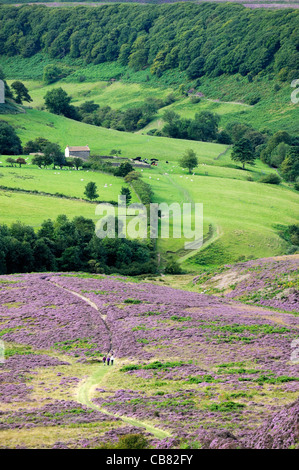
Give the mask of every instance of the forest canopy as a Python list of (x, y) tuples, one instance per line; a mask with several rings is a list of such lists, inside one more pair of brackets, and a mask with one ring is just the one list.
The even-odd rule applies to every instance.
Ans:
[(73, 59), (83, 59), (86, 64), (116, 61), (137, 70), (149, 67), (152, 74), (160, 76), (167, 70), (176, 68), (187, 73), (190, 80), (206, 75), (211, 77), (228, 74), (256, 75), (265, 70), (278, 74), (281, 79), (286, 80), (297, 78), (299, 65), (299, 11), (288, 9), (274, 11), (260, 9), (256, 10), (248, 9), (241, 5), (208, 3), (201, 4), (185, 3), (177, 3), (170, 5), (130, 5), (126, 4), (104, 5), (92, 8), (81, 6), (69, 8), (48, 8), (44, 6), (27, 6), (16, 7), (5, 5), (0, 6), (0, 20), (2, 25), (0, 35), (0, 55), (30, 57), (39, 52), (44, 52), (51, 58), (62, 59), (66, 57)]

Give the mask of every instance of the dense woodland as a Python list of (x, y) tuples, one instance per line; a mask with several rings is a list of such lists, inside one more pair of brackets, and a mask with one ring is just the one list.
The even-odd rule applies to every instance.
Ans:
[[(215, 77), (224, 74), (240, 74), (247, 77), (249, 82), (257, 75), (275, 76), (281, 81), (290, 81), (299, 77), (299, 12), (295, 10), (249, 10), (240, 5), (207, 3), (203, 4), (179, 3), (172, 5), (104, 5), (94, 8), (83, 7), (53, 9), (42, 6), (0, 6), (0, 55), (30, 57), (42, 51), (52, 59), (64, 59), (82, 64), (112, 62), (127, 66), (136, 71), (148, 68), (149, 72), (161, 77), (164, 72), (178, 70), (184, 72), (189, 80), (199, 83), (202, 76)], [(79, 270), (110, 273), (137, 274), (156, 271), (153, 247), (122, 239), (99, 240), (94, 234), (94, 222), (80, 217), (70, 221), (63, 215), (54, 222), (46, 220), (36, 235), (31, 227), (18, 224), (0, 227), (0, 274), (24, 271), (57, 271)], [(299, 191), (299, 138), (282, 130), (272, 134), (238, 122), (229, 123), (224, 129), (219, 127), (220, 116), (207, 111), (198, 112), (193, 119), (182, 118), (170, 109), (163, 113), (164, 126), (161, 131), (152, 129), (147, 133), (175, 138), (232, 144), (232, 160), (243, 166), (253, 164), (257, 157), (272, 167), (287, 181), (294, 183), (294, 188)], [(71, 98), (59, 87), (45, 94), (45, 106), (49, 112), (62, 115), (90, 124), (131, 132), (142, 128), (153, 119), (159, 109), (172, 103), (175, 98), (170, 94), (163, 100), (148, 98), (137, 107), (123, 111), (86, 101), (78, 107), (71, 105)], [(15, 129), (4, 121), (0, 121), (0, 154), (11, 156), (39, 152), (45, 153), (32, 161), (39, 167), (72, 165), (78, 169), (84, 162), (66, 162), (58, 145), (41, 138), (27, 142), (23, 148)], [(144, 205), (152, 201), (152, 189), (131, 167), (111, 168), (95, 157), (85, 164), (95, 170), (105, 170), (123, 178), (133, 186)], [(32, 101), (22, 82), (15, 81), (10, 88), (6, 85), (6, 95), (19, 103)], [(52, 83), (62, 78), (67, 67), (52, 64), (45, 67), (44, 83)], [(266, 176), (260, 183), (280, 184), (280, 177), (275, 173)], [(10, 158), (5, 161), (10, 165), (27, 165), (23, 158)], [(0, 78), (6, 78), (0, 70)]]
[(298, 77), (299, 58), (299, 10), (256, 10), (245, 9), (242, 5), (206, 3), (200, 5), (191, 3), (179, 3), (172, 5), (105, 5), (95, 8), (83, 7), (54, 9), (43, 6), (24, 6), (16, 8), (4, 5), (0, 6), (0, 20), (2, 25), (0, 35), (0, 55), (30, 57), (42, 50), (52, 58), (84, 59), (85, 63), (99, 64), (108, 61), (116, 61), (137, 71), (150, 66), (150, 73), (160, 76), (167, 70), (179, 69), (186, 72), (189, 79), (195, 79), (205, 75), (213, 77), (223, 74), (232, 74), (239, 73), (252, 76), (262, 73), (275, 73), (281, 80), (290, 80)]
[(82, 271), (111, 274), (116, 272), (128, 275), (132, 275), (155, 272), (157, 268), (153, 249), (150, 243), (141, 243), (136, 240), (130, 240), (123, 238), (111, 238), (99, 239), (95, 233), (95, 225), (93, 221), (80, 216), (71, 221), (64, 215), (60, 215), (55, 221), (47, 220), (42, 223), (39, 230), (36, 234), (33, 228), (17, 222), (10, 226), (0, 225), (0, 274), (8, 274), (17, 272), (70, 271)]

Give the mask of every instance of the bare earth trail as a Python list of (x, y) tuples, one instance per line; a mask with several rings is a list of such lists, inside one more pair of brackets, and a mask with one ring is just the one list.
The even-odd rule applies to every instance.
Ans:
[[(77, 401), (82, 404), (106, 414), (110, 416), (119, 418), (126, 423), (136, 427), (144, 428), (148, 432), (152, 434), (157, 438), (160, 439), (166, 438), (172, 436), (169, 432), (159, 429), (148, 423), (123, 416), (114, 414), (108, 411), (92, 402), (92, 394), (96, 387), (100, 385), (103, 378), (114, 366), (103, 366), (102, 364), (95, 367), (95, 372), (85, 380), (81, 382), (77, 390), (76, 397)], [(63, 290), (81, 299), (97, 311), (105, 325), (106, 328), (109, 335), (109, 340), (110, 344), (108, 353), (112, 348), (112, 338), (111, 331), (106, 321), (106, 316), (101, 314), (97, 305), (88, 298), (76, 292), (66, 288), (53, 281), (49, 280), (50, 283), (58, 288)]]
[(98, 366), (96, 372), (85, 380), (80, 384), (78, 389), (76, 398), (80, 403), (89, 407), (100, 411), (110, 416), (119, 418), (127, 424), (145, 429), (148, 432), (154, 435), (156, 438), (161, 439), (166, 438), (172, 436), (169, 432), (159, 429), (152, 425), (146, 422), (141, 421), (121, 415), (114, 414), (99, 406), (92, 402), (91, 398), (92, 394), (96, 387), (100, 385), (101, 381), (106, 374), (110, 371), (113, 366)]
[(106, 316), (101, 314), (96, 304), (90, 300), (90, 299), (75, 291), (73, 291), (62, 286), (57, 283), (50, 280), (49, 281), (50, 283), (63, 290), (79, 298), (87, 303), (98, 312), (106, 328), (107, 332), (109, 336), (109, 349), (108, 353), (111, 351), (112, 347), (112, 338), (111, 331), (106, 321)]
[(286, 315), (292, 315), (292, 314), (274, 311), (269, 310), (265, 305), (265, 307), (257, 306), (246, 304), (240, 304), (237, 302), (234, 304), (236, 305), (243, 310), (245, 310), (250, 313), (251, 312), (253, 312), (258, 315), (267, 320), (270, 320), (277, 324), (287, 326), (285, 327), (290, 327), (294, 328), (299, 329), (298, 325), (291, 324), (285, 321)]

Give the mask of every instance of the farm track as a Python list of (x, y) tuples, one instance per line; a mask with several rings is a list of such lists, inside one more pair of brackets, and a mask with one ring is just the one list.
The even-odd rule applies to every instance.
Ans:
[[(220, 226), (215, 224), (211, 223), (212, 229), (212, 234), (203, 244), (201, 240), (195, 240), (194, 242), (190, 242), (189, 247), (190, 252), (184, 255), (177, 260), (180, 264), (192, 257), (201, 250), (205, 248), (213, 243), (219, 239), (223, 234), (223, 232)], [(171, 184), (175, 187), (178, 192), (182, 194), (182, 199), (181, 203), (184, 202), (188, 202), (194, 205), (194, 201), (189, 192), (184, 188), (179, 185), (167, 174), (167, 178)], [(226, 152), (229, 148), (224, 151)]]
[[(90, 397), (94, 389), (99, 386), (101, 381), (104, 376), (110, 370), (108, 366), (99, 366), (95, 373), (90, 376), (81, 383), (77, 391), (76, 398), (80, 403), (96, 410), (100, 410), (101, 412), (110, 416), (119, 418), (127, 424), (137, 427), (143, 428), (148, 432), (152, 434), (159, 439), (170, 437), (170, 433), (166, 431), (159, 429), (152, 425), (135, 419), (120, 415), (116, 415), (93, 403)], [(88, 298), (77, 292), (66, 288), (49, 279), (50, 283), (58, 288), (75, 296), (81, 299), (98, 312), (107, 330), (109, 337), (109, 349), (108, 354), (112, 348), (112, 336), (111, 331), (106, 321), (106, 315), (102, 315), (97, 305)]]
[(188, 259), (192, 257), (197, 253), (203, 249), (207, 247), (219, 239), (223, 234), (223, 232), (220, 226), (218, 225), (211, 224), (212, 228), (212, 234), (203, 244), (198, 247), (194, 249), (189, 253), (179, 258), (177, 262), (182, 263)]

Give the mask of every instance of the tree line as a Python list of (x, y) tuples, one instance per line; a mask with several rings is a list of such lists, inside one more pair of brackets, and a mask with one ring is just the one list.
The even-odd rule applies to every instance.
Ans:
[(0, 6), (0, 20), (2, 25), (0, 36), (0, 55), (30, 57), (39, 52), (47, 53), (50, 58), (61, 59), (68, 57), (73, 60), (80, 59), (86, 64), (91, 63), (95, 64), (116, 61), (137, 71), (148, 67), (151, 73), (161, 77), (167, 70), (177, 69), (186, 72), (188, 78), (193, 80), (205, 75), (211, 77), (227, 74), (255, 75), (265, 73), (275, 73), (279, 79), (289, 81), (298, 77), (299, 60), (298, 39), (298, 27), (299, 11), (289, 9), (271, 10), (262, 9), (252, 10), (238, 4), (221, 4), (211, 3), (197, 4), (185, 2), (168, 5), (129, 5), (125, 4), (107, 5), (91, 8), (82, 6), (73, 8), (45, 8), (41, 6), (26, 6), (16, 7), (5, 5)]
[(156, 272), (157, 268), (153, 247), (149, 239), (144, 243), (134, 240), (123, 238), (109, 238), (99, 239), (95, 233), (95, 225), (92, 219), (88, 219), (81, 216), (69, 220), (66, 215), (60, 215), (53, 221), (49, 219), (44, 221), (37, 232), (30, 226), (17, 222), (8, 227), (7, 225), (0, 225), (0, 274), (8, 274), (21, 272), (72, 271), (81, 271), (95, 273), (104, 273), (109, 274), (117, 272), (126, 275), (136, 275)]
[(122, 111), (118, 109), (113, 109), (107, 105), (101, 107), (93, 101), (87, 101), (78, 106), (71, 105), (71, 97), (60, 87), (47, 92), (44, 98), (46, 109), (53, 114), (62, 115), (69, 118), (89, 124), (108, 128), (112, 128), (120, 131), (133, 132), (146, 126), (153, 118), (159, 109), (174, 102), (175, 98), (170, 94), (164, 100), (155, 98), (148, 98), (138, 106)]
[[(225, 129), (221, 132), (223, 143), (228, 143), (232, 144), (231, 160), (241, 164), (243, 169), (248, 165), (255, 165), (255, 160), (259, 158), (265, 163), (279, 172), (284, 179), (289, 182), (294, 183), (294, 187), (298, 192), (299, 188), (299, 137), (290, 135), (287, 131), (278, 131), (272, 135), (267, 132), (261, 132), (244, 123), (232, 122), (227, 125)], [(180, 165), (184, 168), (188, 168), (190, 174), (198, 164), (198, 160), (193, 150), (189, 148), (180, 160)], [(281, 178), (275, 173), (270, 173), (260, 179), (260, 182), (272, 184), (280, 184)], [(217, 121), (215, 121), (214, 132), (217, 132)], [(196, 123), (198, 116), (194, 121)]]

